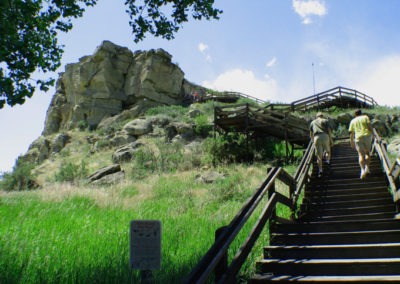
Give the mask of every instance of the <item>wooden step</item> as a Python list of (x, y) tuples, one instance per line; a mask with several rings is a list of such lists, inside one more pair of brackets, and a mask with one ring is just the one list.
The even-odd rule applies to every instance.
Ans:
[(313, 207), (314, 206), (306, 207), (307, 211), (307, 215), (320, 215), (321, 217), (328, 216), (354, 215), (360, 215), (372, 213), (392, 213), (394, 217), (396, 213), (396, 208), (394, 204), (382, 204), (384, 205), (361, 206), (352, 207), (342, 208), (327, 208), (323, 206), (321, 207), (317, 206)]
[(308, 192), (304, 197), (304, 202), (322, 203), (323, 202), (339, 202), (341, 201), (346, 202), (350, 202), (356, 200), (361, 200), (364, 198), (368, 200), (387, 198), (392, 199), (389, 193), (381, 190), (373, 189), (369, 189), (365, 191), (353, 190), (332, 191), (328, 192), (322, 191)]
[(392, 230), (359, 231), (345, 232), (321, 232), (315, 233), (311, 232), (303, 233), (290, 233), (286, 234), (274, 233), (271, 234), (270, 245), (325, 245), (332, 244), (330, 245), (345, 244), (363, 244), (396, 242), (400, 240), (400, 230), (396, 229)]
[(345, 222), (341, 221), (333, 222), (317, 222), (307, 223), (285, 224), (271, 224), (270, 228), (272, 232), (284, 234), (285, 233), (290, 233), (331, 232), (343, 232), (360, 231), (383, 230), (395, 230), (400, 229), (400, 221), (392, 218), (391, 219), (364, 221), (353, 221)]
[[(328, 172), (329, 176), (330, 179), (343, 178), (360, 178), (360, 168), (355, 169), (353, 168), (348, 170), (338, 169), (332, 169)], [(365, 180), (367, 181), (372, 178), (375, 177), (379, 177), (383, 174), (382, 173), (375, 169), (370, 169), (370, 173), (366, 176)]]
[(288, 271), (293, 276), (300, 276), (304, 275), (311, 276), (319, 276), (338, 275), (342, 276), (367, 275), (375, 276), (382, 275), (395, 275), (399, 276), (400, 266), (400, 258), (377, 258), (373, 259), (287, 259), (283, 260), (277, 259), (264, 259), (258, 262), (257, 263), (257, 271), (266, 272), (274, 274), (280, 274), (287, 275)]
[(307, 209), (313, 210), (322, 208), (327, 210), (332, 209), (348, 208), (361, 207), (373, 206), (382, 205), (387, 205), (394, 206), (393, 199), (389, 196), (384, 196), (377, 198), (359, 199), (341, 200), (331, 201), (327, 201), (321, 198), (318, 199), (314, 198), (304, 199), (302, 204), (300, 208), (303, 211)]
[(285, 224), (270, 223), (270, 244), (264, 247), (264, 259), (257, 263), (258, 272), (248, 283), (270, 283), (274, 282), (289, 283), (297, 282), (308, 283), (400, 283), (400, 221), (394, 218), (397, 213), (392, 196), (388, 189), (387, 179), (381, 168), (381, 164), (377, 156), (371, 156), (370, 172), (365, 179), (361, 180), (357, 152), (349, 146), (349, 140), (334, 145), (330, 165), (323, 164), (324, 171), (321, 177), (317, 177), (318, 167), (314, 158), (310, 182), (305, 186), (303, 199), (299, 210), (297, 223)]
[(358, 175), (356, 178), (348, 178), (332, 179), (328, 179), (323, 177), (319, 178), (315, 178), (315, 180), (307, 186), (307, 190), (309, 188), (313, 189), (314, 188), (347, 188), (367, 186), (387, 186), (387, 181), (384, 176), (367, 178), (366, 180), (361, 180)]
[(363, 192), (367, 192), (373, 190), (371, 189), (378, 190), (389, 194), (388, 188), (386, 184), (379, 181), (366, 183), (360, 180), (355, 181), (357, 182), (347, 183), (335, 183), (331, 181), (327, 184), (322, 185), (320, 184), (316, 184), (308, 185), (305, 190), (306, 194), (314, 192), (322, 192), (331, 193), (342, 192), (346, 194), (351, 194), (351, 191)]
[(371, 186), (363, 185), (343, 187), (322, 187), (308, 188), (306, 192), (305, 191), (305, 196), (311, 196), (316, 195), (330, 197), (330, 196), (339, 195), (343, 196), (347, 195), (367, 193), (381, 193), (387, 196), (391, 196), (391, 194), (386, 186), (381, 185), (376, 185), (369, 185)]
[(264, 258), (287, 259), (337, 259), (360, 258), (394, 258), (400, 256), (400, 243), (375, 243), (373, 244), (360, 244), (328, 245), (323, 245), (279, 246), (268, 246), (264, 247)]
[(305, 284), (332, 283), (346, 283), (369, 284), (379, 284), (388, 282), (393, 283), (400, 283), (400, 275), (369, 275), (365, 276), (361, 275), (353, 276), (339, 276), (341, 275), (333, 276), (294, 276), (285, 274), (277, 276), (267, 273), (263, 274), (256, 274), (253, 278), (249, 280), (248, 284), (265, 283), (271, 283), (275, 282), (284, 283), (292, 283), (297, 282)]
[(301, 215), (301, 218), (300, 218), (302, 222), (309, 222), (322, 221), (326, 222), (347, 221), (353, 221), (362, 220), (366, 221), (378, 219), (389, 219), (393, 218), (394, 214), (392, 213), (381, 213), (383, 212), (375, 213), (371, 213), (359, 215), (349, 214), (351, 215), (331, 216), (320, 216), (313, 214), (307, 214), (307, 211), (306, 213)]

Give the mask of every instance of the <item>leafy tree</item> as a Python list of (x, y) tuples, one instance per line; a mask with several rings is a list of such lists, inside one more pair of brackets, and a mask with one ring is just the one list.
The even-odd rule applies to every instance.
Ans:
[[(82, 17), (86, 7), (97, 5), (97, 0), (0, 0), (0, 108), (3, 108), (6, 103), (11, 106), (24, 103), (26, 98), (33, 96), (36, 86), (45, 91), (54, 84), (54, 79), (42, 80), (31, 78), (34, 71), (44, 72), (55, 71), (59, 66), (64, 47), (59, 45), (57, 40), (58, 32), (68, 32), (72, 27), (72, 19)], [(222, 11), (213, 7), (214, 0), (125, 0), (126, 11), (130, 16), (129, 24), (132, 28), (134, 42), (140, 42), (148, 34), (167, 39), (172, 39), (183, 23), (188, 21), (190, 16), (196, 20), (209, 19), (218, 19)]]

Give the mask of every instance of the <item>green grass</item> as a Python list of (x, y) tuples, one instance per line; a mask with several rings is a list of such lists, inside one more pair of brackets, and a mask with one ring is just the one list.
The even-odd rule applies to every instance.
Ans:
[[(117, 187), (97, 188), (66, 187), (61, 186), (40, 191), (0, 192), (0, 283), (137, 283), (140, 277), (138, 271), (131, 271), (129, 267), (129, 225), (131, 220), (151, 219), (160, 220), (162, 224), (162, 269), (154, 272), (156, 283), (180, 283), (213, 243), (215, 229), (228, 224), (262, 180), (264, 168), (236, 166), (225, 170), (231, 173), (228, 177), (213, 184), (204, 184), (195, 182), (196, 173), (185, 173), (161, 175), (142, 182), (147, 185), (132, 183)], [(264, 233), (257, 247), (241, 271), (241, 277), (245, 278), (254, 271), (254, 261), (261, 258), (262, 247), (268, 240), (268, 234)], [(235, 241), (229, 254), (231, 259), (241, 242)], [(240, 236), (241, 241), (247, 236), (245, 231)], [(246, 226), (247, 233), (251, 229), (252, 223)], [(257, 219), (254, 215), (252, 222)]]

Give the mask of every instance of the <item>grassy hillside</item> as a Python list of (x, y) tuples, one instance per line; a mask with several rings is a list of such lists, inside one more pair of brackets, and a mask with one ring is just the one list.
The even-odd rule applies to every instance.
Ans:
[[(239, 157), (243, 148), (243, 137), (235, 137), (236, 148), (229, 148), (224, 137), (213, 141), (210, 125), (212, 118), (214, 102), (196, 105), (203, 115), (191, 118), (186, 113), (191, 109), (172, 107), (155, 108), (148, 111), (147, 116), (168, 116), (176, 120), (191, 123), (196, 132), (198, 144), (189, 151), (181, 142), (167, 143), (155, 134), (141, 138), (145, 145), (132, 160), (121, 165), (127, 175), (124, 181), (110, 186), (90, 185), (85, 178), (92, 172), (111, 163), (111, 156), (114, 150), (107, 142), (107, 131), (91, 131), (75, 129), (68, 132), (72, 139), (62, 151), (31, 170), (31, 165), (20, 164), (14, 168), (14, 173), (5, 174), (0, 192), (0, 283), (136, 283), (140, 280), (139, 271), (131, 271), (129, 267), (129, 225), (131, 220), (152, 219), (160, 220), (162, 224), (162, 269), (155, 272), (155, 283), (180, 283), (213, 242), (215, 230), (229, 223), (246, 200), (261, 183), (269, 166), (284, 156), (284, 146), (273, 140), (265, 141), (264, 149), (252, 149), (269, 155), (254, 155), (260, 158), (251, 165), (234, 162), (236, 153)], [(253, 263), (262, 253), (262, 246), (268, 242), (268, 232), (264, 232), (256, 248), (240, 274), (244, 278), (253, 272)], [(32, 190), (6, 190), (13, 180), (25, 186), (31, 178), (39, 187)], [(218, 177), (213, 183), (204, 182), (199, 177), (209, 173), (216, 173)], [(290, 174), (295, 172), (296, 164), (283, 164)], [(89, 142), (94, 136), (98, 142), (95, 151)], [(213, 165), (214, 154), (218, 157), (218, 164)], [(291, 213), (282, 209), (281, 216)], [(335, 117), (340, 112), (331, 112)], [(283, 186), (278, 186), (278, 190), (284, 190)]]

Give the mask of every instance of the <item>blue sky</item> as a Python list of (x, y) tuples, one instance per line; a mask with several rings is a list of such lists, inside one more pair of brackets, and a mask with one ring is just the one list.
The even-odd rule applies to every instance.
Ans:
[[(314, 87), (317, 93), (338, 86), (352, 88), (371, 96), (381, 105), (400, 106), (400, 24), (398, 17), (400, 10), (400, 0), (216, 0), (216, 6), (224, 11), (219, 21), (204, 22), (194, 21), (186, 23), (173, 41), (154, 38), (150, 36), (137, 45), (133, 42), (123, 1), (109, 0), (100, 0), (98, 5), (87, 10), (83, 18), (74, 20), (74, 29), (67, 34), (61, 34), (59, 40), (65, 47), (62, 65), (56, 73), (48, 75), (56, 76), (64, 70), (66, 64), (77, 62), (80, 57), (91, 54), (104, 39), (133, 50), (147, 50), (153, 48), (163, 48), (172, 55), (172, 61), (180, 66), (189, 81), (214, 89), (238, 91), (259, 98), (276, 102), (289, 102), (314, 94)], [(0, 110), (0, 124), (3, 134), (0, 144), (0, 171), (10, 171), (18, 155), (26, 153), (29, 146), (42, 133), (47, 108), (54, 93), (52, 88), (48, 93), (38, 92), (23, 105)]]

